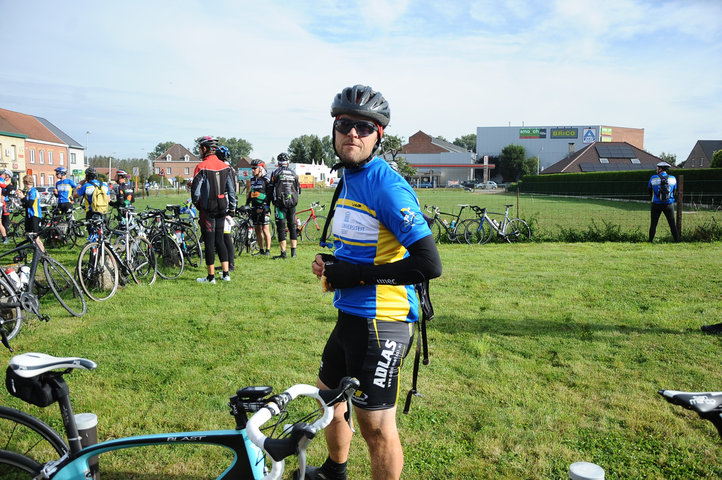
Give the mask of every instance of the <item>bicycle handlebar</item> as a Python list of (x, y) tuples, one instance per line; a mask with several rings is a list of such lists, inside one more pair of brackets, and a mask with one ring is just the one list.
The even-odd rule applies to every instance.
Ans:
[[(343, 401), (349, 401), (353, 393), (359, 386), (358, 380), (350, 377), (344, 377), (336, 389), (328, 390), (320, 390), (316, 387), (303, 384), (294, 385), (281, 394), (271, 397), (266, 404), (249, 419), (246, 425), (246, 433), (251, 441), (269, 455), (272, 465), (271, 472), (262, 480), (276, 480), (281, 478), (285, 465), (285, 458), (294, 454), (298, 455), (298, 467), (301, 474), (300, 479), (304, 479), (306, 463), (306, 448), (315, 435), (329, 424), (333, 418), (334, 412), (334, 405)], [(323, 412), (322, 417), (310, 424), (302, 423), (295, 424), (287, 437), (280, 439), (269, 438), (260, 431), (260, 427), (273, 417), (285, 411), (286, 405), (299, 396), (307, 396), (316, 399), (321, 405)]]
[(424, 205), (424, 209), (428, 212), (431, 213), (438, 214), (440, 211), (439, 207), (438, 207), (431, 205)]

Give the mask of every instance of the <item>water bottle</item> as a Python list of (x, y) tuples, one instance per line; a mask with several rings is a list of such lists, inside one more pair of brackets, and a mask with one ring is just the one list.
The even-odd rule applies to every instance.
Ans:
[(30, 268), (26, 265), (24, 265), (20, 268), (20, 272), (19, 276), (21, 283), (22, 281), (23, 286), (27, 286), (29, 281)]
[(178, 229), (175, 233), (175, 238), (177, 243), (180, 245), (182, 244), (182, 232), (179, 230)]
[(22, 288), (22, 283), (20, 278), (16, 271), (12, 268), (8, 268), (7, 270), (6, 268), (6, 273), (8, 276), (12, 281), (15, 287), (19, 289)]
[(298, 218), (296, 218), (297, 227), (300, 228), (301, 226), (301, 220)]
[(448, 226), (449, 225), (446, 219), (442, 219), (443, 222), (445, 226)]
[(450, 227), (451, 228), (453, 229), (455, 227), (456, 221), (454, 220), (452, 220)]
[(494, 227), (498, 228), (499, 226), (499, 224), (497, 220), (493, 219), (491, 219), (491, 221), (494, 226)]

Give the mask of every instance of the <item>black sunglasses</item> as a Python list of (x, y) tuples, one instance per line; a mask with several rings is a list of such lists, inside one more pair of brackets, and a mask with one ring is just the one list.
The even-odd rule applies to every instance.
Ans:
[(359, 138), (360, 137), (366, 137), (372, 134), (373, 132), (378, 131), (378, 126), (374, 123), (366, 121), (357, 121), (346, 118), (339, 118), (334, 121), (334, 129), (340, 133), (346, 135), (354, 128)]

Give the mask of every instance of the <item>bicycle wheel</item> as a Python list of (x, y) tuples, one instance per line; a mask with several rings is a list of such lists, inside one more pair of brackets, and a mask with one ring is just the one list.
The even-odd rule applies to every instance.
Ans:
[(20, 300), (18, 295), (8, 284), (4, 278), (0, 278), (0, 326), (9, 340), (15, 337), (21, 328), (23, 321), (23, 311), (20, 305)]
[[(323, 230), (324, 226), (326, 222), (326, 217), (321, 215), (317, 215), (315, 220), (312, 218), (308, 220), (304, 227), (304, 235), (312, 244), (317, 245), (320, 240), (321, 234)], [(331, 230), (329, 227), (329, 234)]]
[(442, 234), (442, 228), (440, 223), (438, 220), (434, 220), (430, 227), (433, 234), (435, 243), (439, 244)]
[(505, 239), (510, 243), (514, 243), (520, 241), (526, 241), (530, 240), (531, 236), (531, 231), (529, 226), (524, 220), (520, 219), (511, 219), (508, 224), (506, 228)]
[(477, 219), (471, 219), (466, 225), (464, 235), (465, 241), (469, 244), (484, 244), (488, 242), (491, 237), (492, 232), (489, 223), (484, 219), (481, 220)]
[(183, 238), (184, 244), (183, 253), (189, 265), (196, 268), (202, 264), (203, 256), (203, 251), (198, 237), (194, 232), (191, 227), (188, 227), (183, 229)]
[(77, 268), (78, 276), (82, 289), (89, 297), (95, 301), (103, 301), (109, 299), (116, 293), (119, 283), (119, 275), (117, 263), (115, 259), (110, 252), (110, 247), (106, 248), (97, 242), (91, 242), (84, 246), (78, 258)]
[(147, 285), (152, 285), (155, 281), (157, 277), (156, 260), (151, 244), (145, 237), (139, 237), (134, 239), (130, 245), (128, 263), (131, 268), (131, 273), (136, 283)]
[(179, 277), (183, 271), (184, 267), (184, 260), (180, 245), (169, 235), (164, 233), (160, 233), (153, 236), (150, 241), (156, 257), (156, 266), (158, 274), (165, 279), (175, 279)]
[(30, 458), (15, 452), (4, 450), (0, 450), (0, 477), (4, 480), (30, 480), (39, 475), (42, 468), (42, 464)]
[[(0, 449), (15, 452), (31, 458), (36, 461), (43, 463), (56, 459), (69, 451), (69, 447), (58, 432), (41, 420), (20, 410), (0, 405)], [(0, 474), (0, 478), (6, 478)]]

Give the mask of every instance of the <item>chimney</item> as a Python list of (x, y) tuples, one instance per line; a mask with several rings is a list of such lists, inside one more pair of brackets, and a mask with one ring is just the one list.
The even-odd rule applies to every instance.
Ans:
[(571, 156), (575, 151), (574, 143), (573, 142), (569, 142), (568, 144), (569, 148), (569, 156)]

